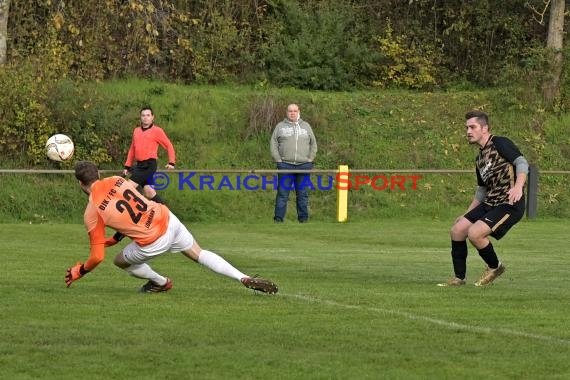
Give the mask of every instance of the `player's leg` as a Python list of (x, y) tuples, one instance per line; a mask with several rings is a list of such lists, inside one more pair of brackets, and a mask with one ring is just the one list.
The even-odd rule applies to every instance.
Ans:
[[(286, 214), (288, 200), (290, 191), (294, 189), (294, 175), (290, 173), (286, 173), (282, 174), (278, 174), (278, 181), (276, 198), (275, 202), (274, 219), (275, 222), (283, 222)], [(278, 163), (278, 168), (284, 170), (289, 169), (293, 166), (283, 163)]]
[(475, 248), (477, 249), (480, 256), (487, 265), (486, 269), (479, 280), (474, 284), (478, 286), (485, 285), (492, 282), (497, 277), (504, 272), (504, 267), (499, 260), (493, 246), (488, 237), (492, 232), (491, 228), (488, 226), (484, 220), (488, 218), (484, 218), (473, 224), (473, 225), (469, 230), (468, 238)]
[[(310, 181), (310, 174), (297, 173), (295, 176), (296, 204), (297, 208), (297, 213), (298, 221), (301, 223), (307, 222), (309, 217), (308, 207), (309, 197), (309, 192), (311, 184)], [(312, 170), (312, 163), (304, 163), (306, 164), (298, 165), (298, 169), (308, 170)]]
[(138, 183), (135, 182), (130, 179), (131, 183), (135, 186), (138, 192), (142, 194), (146, 198), (158, 203), (165, 204), (166, 204), (164, 200), (158, 195), (152, 186), (148, 185), (142, 186)]
[(194, 239), (192, 246), (183, 250), (182, 253), (187, 257), (217, 273), (234, 279), (239, 281), (243, 278), (247, 276), (232, 265), (222, 257), (214, 252), (202, 249)]
[(481, 220), (478, 220), (469, 227), (468, 234), (468, 238), (475, 248), (479, 250), (484, 248), (490, 243), (489, 236), (492, 232), (492, 231), (488, 224)]
[(114, 264), (128, 272), (131, 275), (138, 278), (148, 279), (147, 283), (141, 287), (141, 292), (160, 292), (169, 290), (172, 286), (172, 281), (168, 278), (154, 271), (147, 263), (151, 259), (164, 253), (169, 251), (173, 238), (173, 229), (170, 222), (166, 232), (152, 243), (144, 246), (139, 246), (136, 242), (132, 242), (125, 247), (114, 259)]
[(521, 203), (514, 206), (506, 204), (497, 206), (491, 209), (473, 225), (469, 232), (469, 239), (478, 250), (481, 257), (487, 265), (487, 267), (479, 280), (475, 284), (478, 286), (483, 286), (491, 283), (505, 271), (505, 267), (498, 257), (491, 242), (488, 237), (492, 236), (499, 241), (522, 217), (524, 213), (524, 204)]
[[(499, 264), (499, 260), (494, 249), (489, 237), (495, 231), (508, 220), (511, 216), (503, 207), (495, 207), (490, 209), (470, 228), (468, 236), (469, 240), (479, 252), (479, 254), (489, 268), (494, 269), (498, 268)], [(502, 237), (506, 231), (503, 227), (500, 231), (503, 232), (501, 236)]]
[(480, 216), (484, 215), (485, 211), (483, 206), (479, 205), (468, 212), (464, 215), (457, 218), (454, 223), (450, 231), (451, 243), (451, 254), (453, 267), (455, 277), (448, 279), (446, 283), (437, 284), (441, 286), (458, 286), (466, 284), (467, 260), (468, 252), (467, 239), (469, 229)]
[(157, 193), (151, 185), (145, 185), (143, 188), (144, 194), (147, 198), (152, 200), (158, 203), (162, 203), (163, 204), (165, 203), (162, 199)]
[(468, 251), (467, 242), (466, 242), (468, 231), (472, 224), (473, 223), (464, 216), (460, 216), (455, 222), (450, 231), (451, 243), (451, 255), (454, 272), (454, 277), (449, 279), (446, 284), (452, 286), (465, 285), (466, 272), (467, 268), (466, 266)]
[(169, 290), (172, 286), (172, 281), (168, 278), (161, 275), (153, 270), (146, 262), (149, 259), (159, 254), (160, 250), (156, 250), (154, 254), (150, 255), (134, 242), (132, 242), (114, 257), (114, 264), (118, 267), (124, 270), (132, 276), (138, 278), (148, 280), (147, 284), (143, 285), (140, 291), (147, 292), (157, 292)]
[(172, 231), (173, 236), (170, 248), (170, 252), (182, 252), (185, 256), (217, 273), (234, 279), (239, 281), (246, 276), (223, 258), (215, 253), (201, 248), (191, 233), (179, 220), (171, 211), (170, 216), (169, 231)]
[(248, 288), (272, 294), (277, 293), (277, 286), (270, 281), (255, 277), (249, 276), (243, 273), (219, 255), (211, 251), (202, 249), (194, 238), (190, 231), (181, 223), (175, 215), (171, 213), (170, 218), (169, 229), (173, 227), (174, 235), (170, 249), (173, 252), (182, 252), (185, 256), (217, 273), (239, 281)]
[(272, 282), (261, 278), (248, 276), (240, 271), (228, 262), (222, 257), (211, 251), (202, 249), (195, 240), (191, 247), (182, 251), (183, 254), (193, 260), (207, 267), (211, 270), (217, 273), (240, 281), (245, 287), (267, 293), (272, 294), (277, 293), (278, 289), (276, 285)]
[(159, 196), (151, 185), (154, 184), (153, 180), (154, 180), (153, 176), (157, 169), (157, 162), (153, 159), (143, 161), (139, 162), (138, 161), (132, 171), (132, 174), (130, 179), (143, 189), (138, 190), (145, 195), (145, 197), (158, 203), (165, 204), (165, 201)]

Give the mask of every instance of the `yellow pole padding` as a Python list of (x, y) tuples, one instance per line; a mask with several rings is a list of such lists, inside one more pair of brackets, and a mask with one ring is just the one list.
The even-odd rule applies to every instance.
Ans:
[(348, 186), (338, 186), (338, 179), (342, 178), (346, 181), (348, 178), (348, 174), (349, 170), (348, 165), (339, 165), (336, 180), (337, 178), (337, 222), (347, 222), (348, 198)]

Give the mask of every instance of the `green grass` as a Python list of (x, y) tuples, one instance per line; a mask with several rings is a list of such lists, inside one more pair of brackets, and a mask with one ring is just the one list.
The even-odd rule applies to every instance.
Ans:
[[(0, 300), (0, 377), (8, 379), (122, 379), (126, 378), (265, 379), (561, 379), (570, 377), (570, 342), (567, 246), (568, 226), (560, 220), (522, 221), (501, 241), (494, 244), (508, 271), (491, 287), (440, 288), (434, 285), (451, 275), (448, 235), (451, 220), (385, 218), (381, 221), (343, 224), (316, 222), (306, 224), (192, 224), (190, 228), (202, 246), (219, 253), (244, 272), (272, 278), (281, 287), (278, 296), (259, 295), (178, 255), (165, 255), (151, 262), (155, 269), (173, 278), (174, 288), (166, 294), (144, 295), (136, 292), (142, 281), (132, 278), (111, 264), (118, 247), (108, 249), (106, 262), (67, 290), (63, 281), (65, 268), (88, 256), (87, 237), (82, 225), (46, 224), (4, 224), (0, 230), (2, 245), (2, 296)], [(468, 261), (468, 281), (474, 283), (484, 265), (472, 249)]]

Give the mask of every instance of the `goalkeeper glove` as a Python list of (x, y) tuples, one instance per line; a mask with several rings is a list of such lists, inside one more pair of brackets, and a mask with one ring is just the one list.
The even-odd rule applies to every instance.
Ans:
[(83, 264), (79, 262), (74, 266), (72, 267), (67, 269), (65, 278), (66, 286), (70, 287), (73, 282), (79, 279), (89, 272), (89, 271), (85, 269)]

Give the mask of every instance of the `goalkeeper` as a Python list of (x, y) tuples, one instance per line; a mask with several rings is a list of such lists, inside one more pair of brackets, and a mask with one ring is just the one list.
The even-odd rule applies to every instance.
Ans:
[[(134, 277), (148, 280), (141, 288), (141, 292), (164, 292), (172, 288), (172, 280), (154, 271), (146, 262), (166, 252), (181, 252), (187, 257), (207, 267), (213, 271), (239, 281), (247, 288), (271, 294), (277, 293), (278, 287), (270, 281), (255, 277), (251, 277), (241, 272), (216, 253), (201, 249), (191, 233), (165, 205), (154, 202), (145, 198), (130, 181), (118, 176), (99, 179), (98, 167), (89, 161), (80, 161), (75, 164), (75, 175), (82, 189), (90, 198), (84, 214), (84, 221), (90, 240), (90, 255), (85, 263), (79, 263), (67, 269), (65, 280), (67, 287), (95, 269), (104, 258), (105, 248), (117, 244), (123, 234), (133, 241), (115, 256), (114, 264)], [(112, 228), (118, 232), (113, 237), (105, 238), (105, 226)]]

